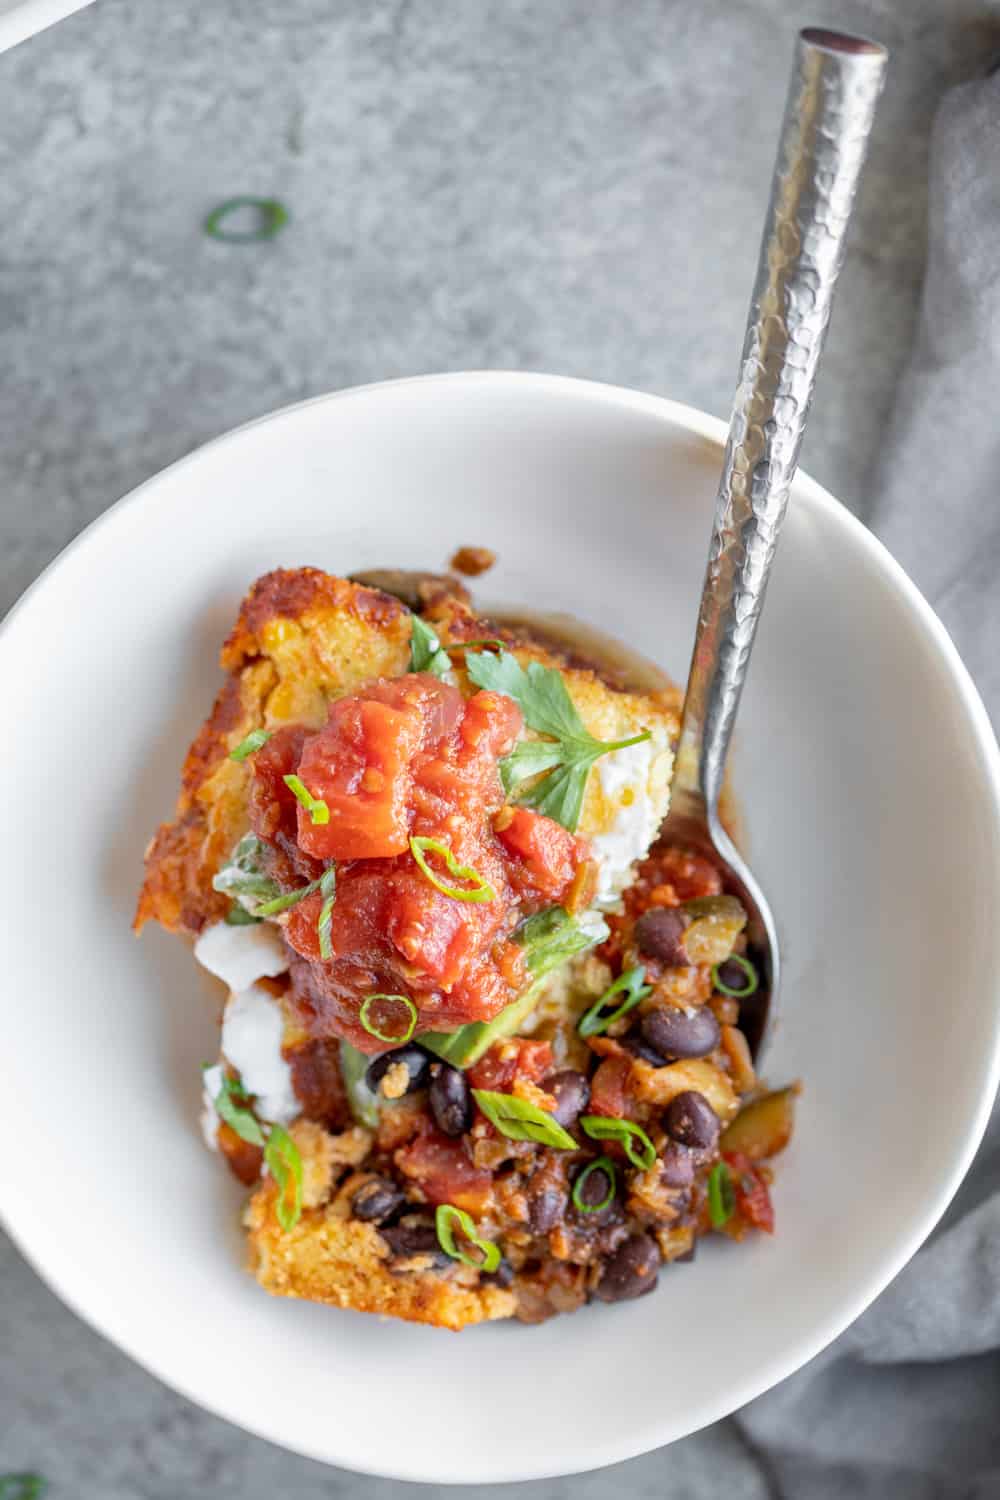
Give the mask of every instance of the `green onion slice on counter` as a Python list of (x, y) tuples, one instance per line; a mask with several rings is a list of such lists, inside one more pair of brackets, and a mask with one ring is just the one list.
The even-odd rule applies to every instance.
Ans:
[[(435, 1225), (438, 1241), (445, 1253), (467, 1265), (487, 1273), (495, 1271), (500, 1264), (501, 1254), (499, 1247), (491, 1241), (479, 1237), (471, 1217), (464, 1211), (450, 1204), (442, 1204), (436, 1208)], [(466, 1240), (480, 1251), (482, 1258), (477, 1258), (455, 1241), (455, 1225), (460, 1228)]]
[(596, 1140), (615, 1140), (621, 1144), (630, 1162), (642, 1171), (648, 1171), (654, 1166), (657, 1159), (655, 1148), (645, 1131), (637, 1123), (623, 1119), (589, 1115), (581, 1118), (581, 1127), (588, 1136)]
[[(734, 998), (746, 998), (754, 994), (759, 986), (759, 977), (756, 969), (751, 961), (742, 956), (733, 954), (721, 964), (714, 965), (711, 970), (711, 975), (714, 986), (721, 993)], [(731, 987), (721, 979), (719, 972), (726, 962), (737, 965), (746, 977), (746, 985), (739, 989)]]
[[(603, 1033), (612, 1025), (652, 992), (652, 987), (645, 983), (646, 976), (644, 968), (637, 966), (623, 972), (605, 992), (589, 1007), (577, 1024), (580, 1037), (587, 1037)], [(624, 994), (625, 998), (610, 1014), (603, 1014), (606, 1007), (618, 994)]]
[(329, 810), (325, 801), (315, 798), (297, 775), (293, 774), (283, 776), (284, 782), (292, 792), (298, 802), (309, 812), (311, 821), (315, 825), (324, 825), (329, 823)]
[(563, 1150), (577, 1150), (577, 1143), (551, 1113), (528, 1101), (510, 1094), (478, 1089), (472, 1089), (473, 1096), (481, 1111), (500, 1133), (514, 1140), (529, 1140)]
[(31, 1472), (0, 1474), (0, 1500), (39, 1500), (48, 1487), (47, 1482), (41, 1475)]
[[(288, 210), (277, 199), (243, 195), (225, 200), (209, 214), (204, 223), (204, 230), (207, 235), (223, 242), (239, 244), (260, 242), (274, 238), (289, 221)], [(246, 228), (227, 227), (227, 222), (235, 218), (237, 223), (244, 219), (249, 222)]]
[(281, 1125), (272, 1124), (265, 1148), (265, 1162), (278, 1187), (278, 1198), (276, 1208), (279, 1223), (286, 1232), (293, 1228), (301, 1216), (303, 1168), (300, 1154), (292, 1138)]
[(433, 629), (419, 615), (412, 615), (410, 671), (430, 673), (440, 678), (451, 669), (450, 659)]
[(224, 1077), (221, 1088), (214, 1101), (217, 1114), (244, 1142), (264, 1148), (265, 1139), (261, 1126), (248, 1106), (249, 1098), (240, 1079)]
[[(571, 1194), (572, 1202), (580, 1213), (593, 1213), (602, 1211), (612, 1203), (616, 1190), (616, 1174), (614, 1165), (608, 1157), (601, 1156), (589, 1163), (576, 1177)], [(584, 1189), (591, 1176), (600, 1171), (607, 1175), (609, 1186), (606, 1196), (597, 1203), (589, 1203), (584, 1196)]]
[(336, 866), (330, 866), (320, 879), (319, 886), (324, 899), (317, 922), (318, 939), (321, 958), (329, 962), (333, 956), (331, 942), (332, 915), (336, 896)]
[(271, 737), (270, 732), (258, 728), (250, 732), (229, 754), (229, 758), (234, 761), (242, 762), (261, 748)]
[(721, 1228), (732, 1216), (735, 1206), (735, 1198), (730, 1171), (725, 1162), (721, 1161), (714, 1165), (707, 1179), (709, 1215), (713, 1228)]
[[(496, 898), (496, 891), (472, 867), (459, 864), (449, 846), (442, 841), (427, 837), (411, 837), (409, 843), (413, 857), (421, 871), (432, 885), (444, 894), (459, 901), (475, 903), (490, 902)], [(432, 869), (426, 856), (428, 852), (436, 855), (444, 862), (449, 874), (457, 880), (463, 880), (472, 883), (467, 888), (449, 885)]]
[[(410, 1040), (414, 1033), (418, 1017), (418, 1011), (412, 1000), (402, 994), (372, 994), (365, 999), (360, 1009), (359, 1016), (360, 1023), (369, 1034), (384, 1042), (398, 1046)], [(381, 1008), (390, 1005), (404, 1008), (407, 1015), (407, 1024), (405, 1031), (390, 1034), (379, 1028), (378, 1019), (371, 1016), (372, 1009), (377, 1003)]]

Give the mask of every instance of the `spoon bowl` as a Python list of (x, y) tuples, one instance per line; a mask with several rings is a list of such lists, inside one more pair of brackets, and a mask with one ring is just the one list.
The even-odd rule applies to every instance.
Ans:
[(745, 1036), (755, 1063), (759, 1064), (769, 1033), (774, 1000), (778, 992), (781, 965), (780, 950), (774, 916), (758, 881), (718, 819), (710, 834), (700, 815), (673, 806), (661, 829), (661, 842), (682, 846), (709, 857), (717, 866), (721, 863), (724, 890), (738, 899), (747, 913), (746, 935), (748, 954), (757, 972), (758, 982), (753, 993), (741, 999), (739, 1025)]

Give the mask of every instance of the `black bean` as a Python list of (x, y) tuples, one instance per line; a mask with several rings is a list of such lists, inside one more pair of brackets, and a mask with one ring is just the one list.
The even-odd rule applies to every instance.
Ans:
[(683, 935), (691, 919), (682, 909), (657, 907), (644, 912), (638, 919), (634, 929), (636, 941), (641, 952), (671, 967), (689, 966), (691, 962), (683, 945)]
[(545, 1092), (555, 1097), (557, 1101), (556, 1109), (552, 1113), (555, 1120), (566, 1129), (570, 1128), (586, 1109), (590, 1098), (590, 1085), (583, 1073), (573, 1070), (563, 1070), (546, 1078), (541, 1085)]
[[(537, 1235), (547, 1234), (559, 1222), (565, 1211), (567, 1203), (567, 1195), (552, 1185), (543, 1186), (535, 1195), (529, 1197), (529, 1221), (532, 1231)], [(607, 1188), (605, 1179), (604, 1194)], [(601, 1201), (599, 1196), (595, 1201)]]
[(702, 1094), (689, 1090), (678, 1094), (667, 1107), (663, 1119), (663, 1126), (669, 1136), (680, 1144), (700, 1150), (708, 1149), (716, 1143), (720, 1128), (720, 1121)]
[(666, 1066), (669, 1060), (654, 1049), (644, 1038), (640, 1030), (636, 1030), (623, 1037), (620, 1041), (620, 1045), (631, 1054), (647, 1063), (651, 1067), (658, 1068)]
[[(426, 1084), (430, 1063), (429, 1055), (416, 1045), (408, 1044), (377, 1056), (368, 1066), (365, 1076), (366, 1083), (373, 1092), (377, 1092), (387, 1074), (393, 1069), (392, 1077), (388, 1079), (388, 1091), (383, 1088), (386, 1097), (397, 1098), (415, 1091)], [(398, 1067), (405, 1069), (405, 1074), (395, 1072)]]
[(720, 1039), (720, 1029), (715, 1016), (708, 1006), (699, 1007), (689, 1013), (674, 1006), (660, 1006), (643, 1014), (640, 1024), (643, 1037), (653, 1048), (667, 1058), (679, 1059), (704, 1057), (714, 1050)]
[(480, 1283), (493, 1285), (503, 1288), (507, 1288), (513, 1283), (515, 1274), (513, 1268), (506, 1259), (502, 1259), (494, 1272), (480, 1272)]
[(671, 1140), (666, 1146), (661, 1156), (661, 1173), (664, 1183), (670, 1188), (686, 1188), (692, 1183), (694, 1175), (694, 1163), (690, 1152), (687, 1147)]
[(379, 1229), (379, 1234), (388, 1245), (394, 1259), (407, 1260), (418, 1257), (428, 1257), (435, 1268), (451, 1265), (452, 1259), (440, 1246), (433, 1224), (406, 1223)]
[[(601, 1166), (588, 1171), (575, 1195), (582, 1207), (581, 1212), (585, 1214), (597, 1212), (597, 1206), (605, 1202), (613, 1186), (608, 1170)], [(580, 1177), (576, 1180), (580, 1183)]]
[(401, 1210), (406, 1202), (405, 1193), (396, 1185), (384, 1178), (375, 1177), (362, 1185), (354, 1194), (352, 1200), (352, 1209), (354, 1217), (365, 1222), (383, 1223)]
[(740, 964), (729, 958), (719, 965), (717, 971), (719, 979), (730, 989), (738, 992), (748, 988), (748, 978), (747, 974)]
[(595, 1294), (600, 1300), (611, 1303), (638, 1297), (652, 1291), (657, 1282), (660, 1263), (660, 1253), (655, 1241), (649, 1235), (640, 1233), (632, 1236), (606, 1261)]
[(444, 1134), (454, 1137), (461, 1136), (470, 1129), (473, 1121), (473, 1111), (471, 1093), (466, 1077), (460, 1070), (444, 1063), (434, 1063), (430, 1070), (429, 1103), (436, 1123)]

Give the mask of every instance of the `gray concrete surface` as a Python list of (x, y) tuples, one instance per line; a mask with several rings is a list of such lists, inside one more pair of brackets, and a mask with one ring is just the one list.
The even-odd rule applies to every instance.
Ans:
[[(891, 45), (894, 56), (803, 462), (862, 516), (871, 505), (870, 474), (916, 314), (924, 248), (926, 134), (942, 89), (973, 74), (1000, 44), (1000, 10), (989, 0), (829, 0), (813, 8), (774, 0), (420, 0), (101, 0), (0, 59), (0, 613), (68, 540), (126, 490), (209, 437), (280, 404), (335, 387), (407, 373), (487, 365), (555, 370), (648, 388), (727, 414), (793, 32), (814, 19), (865, 29)], [(171, 1500), (184, 1495), (395, 1497), (403, 1486), (360, 1479), (285, 1455), (197, 1411), (130, 1363), (62, 1307), (0, 1235), (0, 1470), (38, 1468), (52, 1479), (52, 1500)], [(728, 1494), (735, 1500), (777, 1494), (766, 1465), (730, 1423), (659, 1453), (590, 1478), (524, 1487), (534, 1498)], [(218, 200), (243, 192), (280, 195), (293, 222), (273, 244), (237, 248), (208, 241), (199, 225)]]

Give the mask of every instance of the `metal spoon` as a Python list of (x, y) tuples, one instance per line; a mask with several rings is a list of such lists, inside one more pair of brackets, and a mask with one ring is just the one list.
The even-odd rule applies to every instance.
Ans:
[(759, 1052), (780, 980), (780, 954), (774, 917), (759, 885), (720, 823), (719, 803), (731, 735), (814, 388), (853, 202), (888, 58), (887, 50), (872, 41), (810, 27), (799, 34), (778, 150), (715, 513), (708, 565), (700, 604), (675, 769), (671, 807), (660, 838), (711, 851), (724, 867), (724, 884), (748, 909), (748, 937), (761, 978), (757, 993), (743, 1004), (740, 1021), (755, 1056)]

